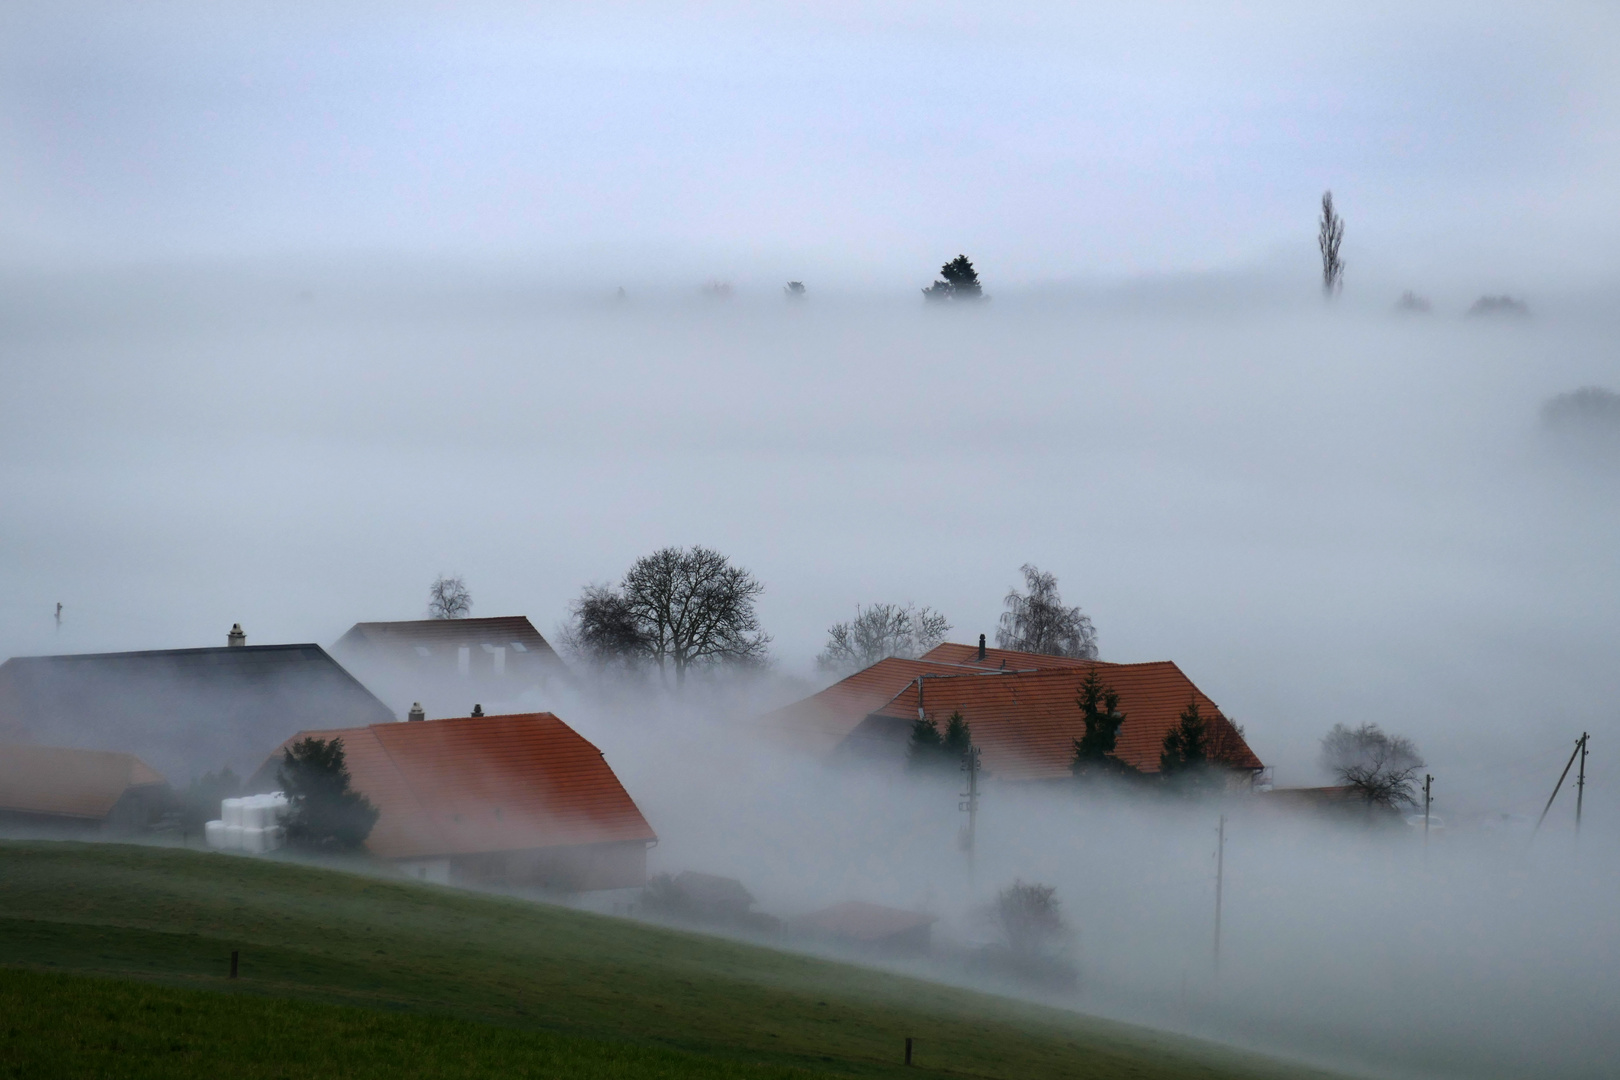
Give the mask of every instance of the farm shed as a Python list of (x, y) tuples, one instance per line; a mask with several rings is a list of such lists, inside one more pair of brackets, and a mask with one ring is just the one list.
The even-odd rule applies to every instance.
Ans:
[(132, 754), (23, 744), (0, 745), (0, 826), (13, 833), (84, 836), (129, 836), (155, 824), (172, 803), (172, 791), (163, 776)]
[[(535, 713), (387, 723), (358, 728), (301, 731), (287, 740), (282, 749), (303, 738), (342, 739), (353, 788), (367, 796), (381, 813), (365, 845), (374, 855), (392, 861), (411, 877), (450, 884), (535, 886), (578, 891), (643, 886), (647, 849), (658, 839), (597, 748), (552, 713)], [(278, 750), (249, 781), (250, 790), (273, 791), (282, 754)]]

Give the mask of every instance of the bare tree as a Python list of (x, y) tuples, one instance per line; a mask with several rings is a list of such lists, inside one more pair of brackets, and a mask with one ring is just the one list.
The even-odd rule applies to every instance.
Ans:
[(672, 666), (677, 685), (684, 685), (689, 668), (724, 663), (757, 663), (764, 660), (770, 637), (760, 629), (754, 603), (765, 587), (747, 570), (733, 565), (723, 554), (697, 545), (689, 550), (671, 546), (637, 560), (625, 576), (619, 591), (643, 638), (646, 654), (658, 667), (661, 675)]
[(991, 914), (1009, 952), (1015, 956), (1032, 958), (1047, 956), (1061, 947), (1066, 936), (1067, 928), (1060, 912), (1061, 903), (1053, 886), (1015, 880), (1014, 884), (999, 892)]
[(1375, 723), (1364, 723), (1353, 730), (1337, 723), (1322, 740), (1321, 765), (1342, 784), (1354, 788), (1369, 805), (1396, 808), (1418, 804), (1415, 793), (1416, 777), (1424, 764), (1413, 742), (1405, 737), (1388, 735)]
[(561, 644), (572, 656), (599, 667), (623, 666), (628, 671), (636, 668), (650, 655), (650, 644), (635, 613), (624, 596), (608, 584), (594, 584), (586, 587), (579, 598), (570, 604), (571, 620), (564, 629)]
[(1344, 264), (1340, 258), (1339, 253), (1344, 231), (1343, 219), (1336, 213), (1331, 191), (1325, 191), (1322, 198), (1322, 214), (1319, 223), (1319, 244), (1322, 260), (1322, 276), (1324, 295), (1331, 298), (1341, 291)]
[(466, 618), (470, 614), (472, 599), (462, 577), (440, 575), (430, 586), (427, 614), (430, 619), (455, 619)]
[(1015, 587), (1005, 598), (1006, 611), (1002, 614), (997, 632), (997, 647), (1010, 650), (1096, 660), (1098, 653), (1096, 632), (1090, 620), (1079, 607), (1065, 607), (1059, 594), (1055, 575), (1041, 571), (1030, 563), (1021, 567), (1025, 580), (1026, 594), (1020, 594)]
[(919, 609), (908, 603), (903, 605), (889, 604), (874, 604), (863, 610), (858, 607), (854, 621), (836, 623), (829, 629), (827, 646), (817, 659), (818, 667), (825, 671), (848, 673), (863, 669), (891, 656), (915, 658), (942, 643), (951, 628), (946, 617), (926, 606)]

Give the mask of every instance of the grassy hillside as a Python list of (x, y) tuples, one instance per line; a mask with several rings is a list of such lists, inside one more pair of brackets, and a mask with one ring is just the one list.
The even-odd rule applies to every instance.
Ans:
[[(44, 1032), (57, 1005), (86, 1022), (142, 1008), (157, 1040), (193, 1047), (196, 1052), (261, 1056), (279, 1043), (265, 1034), (302, 1020), (336, 1048), (354, 1028), (371, 1041), (427, 1044), (440, 1031), (452, 1044), (497, 1053), (567, 1056), (569, 1075), (686, 1075), (694, 1055), (710, 1066), (706, 1076), (745, 1066), (869, 1076), (1096, 1077), (1310, 1076), (1310, 1073), (1211, 1045), (862, 969), (575, 911), (273, 861), (156, 848), (48, 843), (0, 843), (0, 958), (13, 967), (130, 978), (162, 985), (135, 987), (94, 979), (45, 980), (37, 1003), (26, 1007)], [(10, 973), (2, 984), (9, 1011), (16, 1000), (35, 1001), (33, 985)], [(207, 1014), (219, 1017), (238, 1042), (209, 1043)], [(917, 1039), (917, 1068), (899, 1066), (905, 1036)], [(236, 948), (242, 955), (240, 980), (227, 981), (228, 956)], [(464, 1075), (508, 1071), (494, 1056)], [(125, 1005), (74, 1006), (126, 994)], [(20, 1045), (15, 1035), (3, 1043), (8, 1057)], [(364, 1006), (387, 1016), (328, 1005)]]

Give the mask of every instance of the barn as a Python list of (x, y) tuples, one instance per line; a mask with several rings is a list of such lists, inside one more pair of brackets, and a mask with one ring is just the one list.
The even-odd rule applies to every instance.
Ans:
[[(381, 813), (365, 845), (373, 855), (390, 861), (411, 877), (441, 883), (490, 887), (527, 886), (570, 891), (639, 887), (646, 882), (646, 852), (658, 838), (599, 750), (552, 713), (533, 713), (455, 718), (301, 731), (287, 740), (283, 749), (302, 739), (342, 739), (353, 788), (366, 796)], [(248, 782), (251, 790), (273, 791), (282, 752), (278, 750)]]

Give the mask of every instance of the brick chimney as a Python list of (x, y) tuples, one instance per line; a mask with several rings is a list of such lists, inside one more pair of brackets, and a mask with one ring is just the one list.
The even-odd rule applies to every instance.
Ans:
[(235, 623), (228, 634), (227, 641), (228, 647), (243, 647), (246, 643), (246, 637), (240, 623)]
[(407, 722), (425, 720), (425, 711), (420, 702), (414, 702), (407, 715)]
[(475, 703), (471, 716), (474, 717), (483, 717), (484, 713), (481, 704)]

